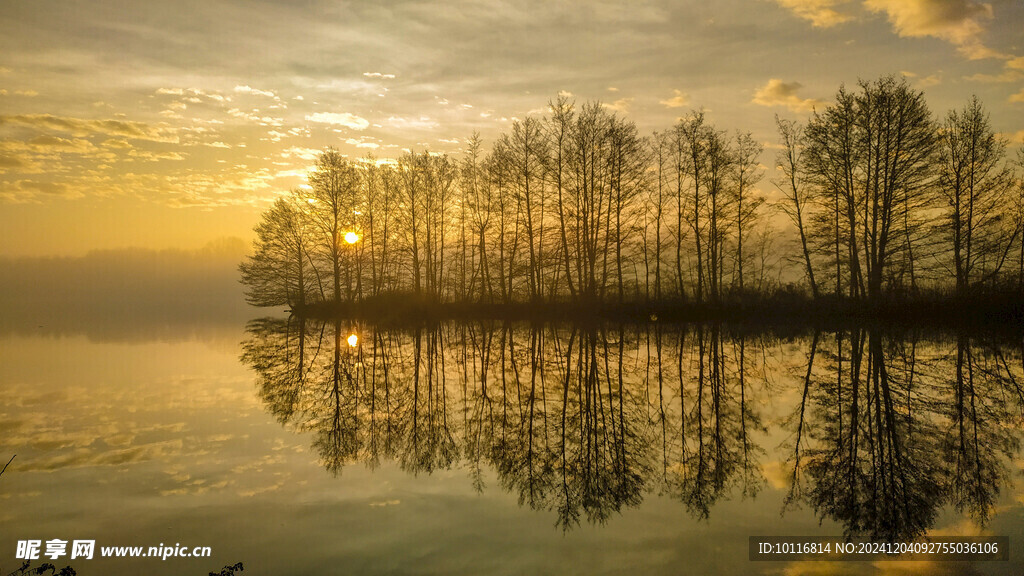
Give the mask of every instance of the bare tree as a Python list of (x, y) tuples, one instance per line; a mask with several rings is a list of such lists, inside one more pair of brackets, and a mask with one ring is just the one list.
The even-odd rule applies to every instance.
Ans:
[(733, 170), (735, 204), (736, 268), (736, 277), (734, 281), (741, 294), (745, 291), (744, 263), (749, 258), (749, 254), (744, 254), (744, 244), (759, 216), (759, 211), (765, 200), (762, 196), (757, 195), (754, 186), (765, 176), (758, 160), (764, 148), (749, 133), (737, 133), (736, 137)]
[[(258, 306), (271, 306), (284, 305), (300, 307), (307, 303), (309, 286), (315, 268), (310, 260), (309, 243), (311, 238), (309, 216), (298, 193), (294, 191), (291, 196), (276, 200), (270, 209), (263, 214), (261, 221), (255, 228), (256, 235), (253, 254), (240, 265), (241, 281), (246, 288), (246, 298), (249, 303)], [(311, 265), (307, 271), (307, 262)]]
[[(329, 148), (318, 157), (313, 171), (309, 177), (314, 202), (312, 212), (321, 232), (320, 241), (333, 268), (333, 301), (341, 301), (342, 244), (347, 229), (353, 225), (360, 192), (360, 175), (353, 165), (335, 149)], [(349, 298), (351, 298), (351, 286), (349, 285)]]
[(801, 175), (805, 138), (802, 128), (794, 122), (783, 120), (776, 116), (776, 123), (779, 131), (782, 147), (777, 157), (778, 168), (784, 176), (774, 182), (777, 188), (785, 194), (786, 199), (779, 207), (787, 215), (797, 228), (806, 275), (814, 298), (819, 296), (818, 287), (815, 280), (808, 240), (808, 232), (806, 226), (806, 214), (809, 203), (808, 193), (803, 184)]
[(1004, 164), (1006, 143), (992, 131), (988, 115), (975, 96), (961, 111), (950, 111), (940, 131), (939, 189), (945, 202), (945, 216), (942, 228), (948, 239), (956, 282), (956, 294), (965, 297), (975, 286), (992, 280), (1001, 270), (1020, 231), (1020, 225), (1006, 212), (1014, 182), (1010, 168)]

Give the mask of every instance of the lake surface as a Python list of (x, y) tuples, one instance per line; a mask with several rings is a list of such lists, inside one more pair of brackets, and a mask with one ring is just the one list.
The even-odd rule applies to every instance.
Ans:
[[(210, 558), (57, 558), (81, 574), (205, 574), (241, 560), (248, 574), (723, 574), (878, 573), (1019, 574), (1024, 568), (1024, 461), (1021, 450), (1024, 374), (1020, 337), (883, 329), (769, 331), (710, 325), (536, 325), (487, 321), (411, 327), (267, 318), (247, 322), (102, 325), (102, 331), (26, 325), (0, 333), (0, 460), (17, 456), (0, 479), (0, 574), (20, 567), (15, 555), (18, 540), (90, 539), (100, 546), (210, 546)], [(829, 536), (893, 540), (949, 535), (1010, 536), (1009, 562), (749, 562), (749, 536)]]

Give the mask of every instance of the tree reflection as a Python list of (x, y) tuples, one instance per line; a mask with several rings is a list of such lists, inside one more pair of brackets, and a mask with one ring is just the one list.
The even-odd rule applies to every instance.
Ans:
[(1000, 487), (1008, 478), (1009, 473), (1004, 462), (1019, 450), (1019, 438), (1007, 424), (1021, 421), (1021, 409), (1024, 405), (1024, 394), (1019, 377), (1015, 374), (1003, 349), (993, 342), (982, 342), (978, 345), (972, 345), (968, 338), (961, 334), (956, 338), (955, 378), (946, 388), (946, 393), (940, 405), (945, 408), (946, 424), (942, 434), (941, 453), (948, 467), (950, 498), (957, 509), (968, 514), (983, 526), (988, 522)]
[(1019, 430), (1009, 424), (1019, 420), (1010, 407), (1021, 407), (1018, 380), (998, 349), (986, 352), (964, 335), (957, 335), (954, 354), (947, 353), (948, 343), (940, 341), (921, 346), (919, 334), (891, 334), (875, 329), (855, 329), (834, 333), (834, 341), (815, 333), (807, 359), (801, 399), (790, 421), (793, 432), (789, 502), (808, 501), (821, 516), (841, 521), (848, 537), (865, 536), (875, 540), (906, 541), (922, 536), (932, 525), (940, 508), (949, 503), (983, 526), (987, 522), (999, 487), (1007, 478), (1003, 462), (1016, 452)]
[[(413, 474), (464, 468), (476, 490), (485, 490), (489, 477), (532, 509), (552, 511), (563, 530), (584, 522), (599, 523), (655, 493), (677, 501), (695, 518), (708, 520), (718, 502), (734, 497), (755, 498), (765, 485), (765, 422), (779, 421), (787, 432), (788, 505), (803, 503), (843, 525), (847, 535), (906, 541), (930, 529), (941, 507), (949, 504), (983, 525), (988, 521), (1000, 488), (1009, 480), (1006, 461), (1017, 452), (1023, 402), (1021, 350), (959, 334), (953, 341), (860, 328), (785, 338), (718, 325), (534, 325), (493, 321), (388, 327), (288, 318), (251, 321), (242, 359), (256, 371), (259, 397), (280, 422), (308, 434), (323, 466), (335, 476), (356, 462), (373, 468), (390, 461)], [(769, 409), (770, 402), (780, 402), (790, 417), (779, 420)]]

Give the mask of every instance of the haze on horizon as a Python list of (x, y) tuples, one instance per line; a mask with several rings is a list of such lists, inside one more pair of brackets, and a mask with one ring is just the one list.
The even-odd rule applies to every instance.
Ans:
[[(220, 237), (248, 237), (261, 212), (281, 194), (302, 184), (319, 150), (331, 145), (349, 157), (395, 158), (410, 148), (458, 155), (472, 131), (479, 131), (487, 146), (516, 119), (545, 114), (547, 100), (568, 92), (578, 101), (597, 100), (637, 123), (642, 134), (668, 127), (690, 109), (704, 107), (713, 123), (724, 129), (749, 131), (768, 148), (761, 162), (770, 165), (776, 140), (773, 115), (804, 121), (812, 109), (830, 101), (839, 86), (892, 73), (904, 75), (925, 94), (936, 118), (977, 94), (991, 113), (993, 127), (1011, 141), (1011, 153), (1024, 142), (1024, 4), (1010, 0), (756, 0), (677, 5), (666, 0), (635, 3), (449, 2), (443, 8), (428, 2), (351, 3), (311, 2), (191, 2), (168, 4), (117, 2), (7, 3), (0, 25), (0, 256), (83, 255), (91, 250), (117, 248), (198, 248)], [(759, 186), (771, 195), (770, 177)]]

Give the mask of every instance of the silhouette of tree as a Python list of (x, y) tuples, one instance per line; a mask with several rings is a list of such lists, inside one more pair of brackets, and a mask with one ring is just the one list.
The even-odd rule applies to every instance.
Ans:
[[(354, 166), (335, 149), (329, 148), (318, 156), (314, 169), (310, 174), (309, 181), (312, 191), (310, 207), (313, 220), (319, 228), (318, 245), (332, 268), (333, 301), (341, 301), (342, 268), (350, 269), (343, 260), (344, 235), (356, 225), (356, 212), (360, 199), (360, 175)], [(346, 298), (352, 299), (352, 282), (349, 274), (346, 284)]]
[(957, 296), (966, 296), (975, 286), (991, 282), (1003, 267), (1017, 238), (1021, 233), (1021, 227), (1007, 211), (1014, 182), (1010, 168), (1004, 164), (1006, 142), (992, 131), (988, 116), (975, 96), (961, 111), (949, 111), (940, 133), (939, 189), (945, 204), (945, 217), (940, 225), (941, 233), (948, 238)]
[(751, 230), (759, 218), (761, 206), (765, 203), (764, 197), (758, 194), (754, 187), (763, 177), (763, 172), (759, 165), (759, 159), (764, 147), (755, 140), (750, 133), (737, 133), (736, 137), (732, 177), (735, 208), (735, 220), (734, 225), (736, 245), (735, 263), (736, 269), (734, 285), (742, 295), (750, 284), (745, 282), (744, 266), (749, 257), (749, 252), (744, 254), (744, 242), (751, 235)]
[(322, 296), (322, 284), (310, 251), (312, 237), (309, 233), (310, 218), (297, 191), (288, 197), (278, 199), (268, 211), (264, 213), (260, 224), (255, 227), (256, 239), (253, 246), (253, 255), (240, 265), (241, 281), (246, 287), (246, 301), (258, 306), (286, 305), (299, 308), (306, 303), (315, 277)]
[(784, 176), (774, 183), (786, 195), (786, 201), (779, 205), (781, 210), (787, 215), (797, 228), (799, 236), (805, 273), (813, 295), (816, 299), (819, 294), (818, 285), (815, 279), (808, 237), (807, 216), (809, 201), (809, 194), (804, 185), (801, 169), (805, 156), (806, 138), (801, 127), (794, 122), (782, 120), (776, 115), (776, 122), (780, 135), (782, 149), (777, 156), (777, 166)]
[[(882, 295), (884, 282), (891, 289), (902, 287), (904, 275), (908, 276), (911, 291), (917, 288), (914, 249), (924, 229), (926, 193), (933, 180), (933, 163), (937, 140), (935, 127), (922, 93), (911, 89), (906, 83), (890, 76), (871, 82), (861, 82), (857, 94), (840, 89), (834, 102), (821, 113), (815, 112), (806, 129), (806, 148), (797, 167), (809, 176), (820, 205), (833, 211), (833, 218), (817, 218), (817, 236), (833, 239), (837, 263), (840, 226), (845, 224), (849, 237), (847, 265), (852, 295), (876, 299)], [(840, 292), (842, 273), (837, 271), (836, 292)], [(809, 250), (804, 239), (805, 261), (810, 262)], [(846, 221), (841, 224), (839, 214), (845, 207)]]

